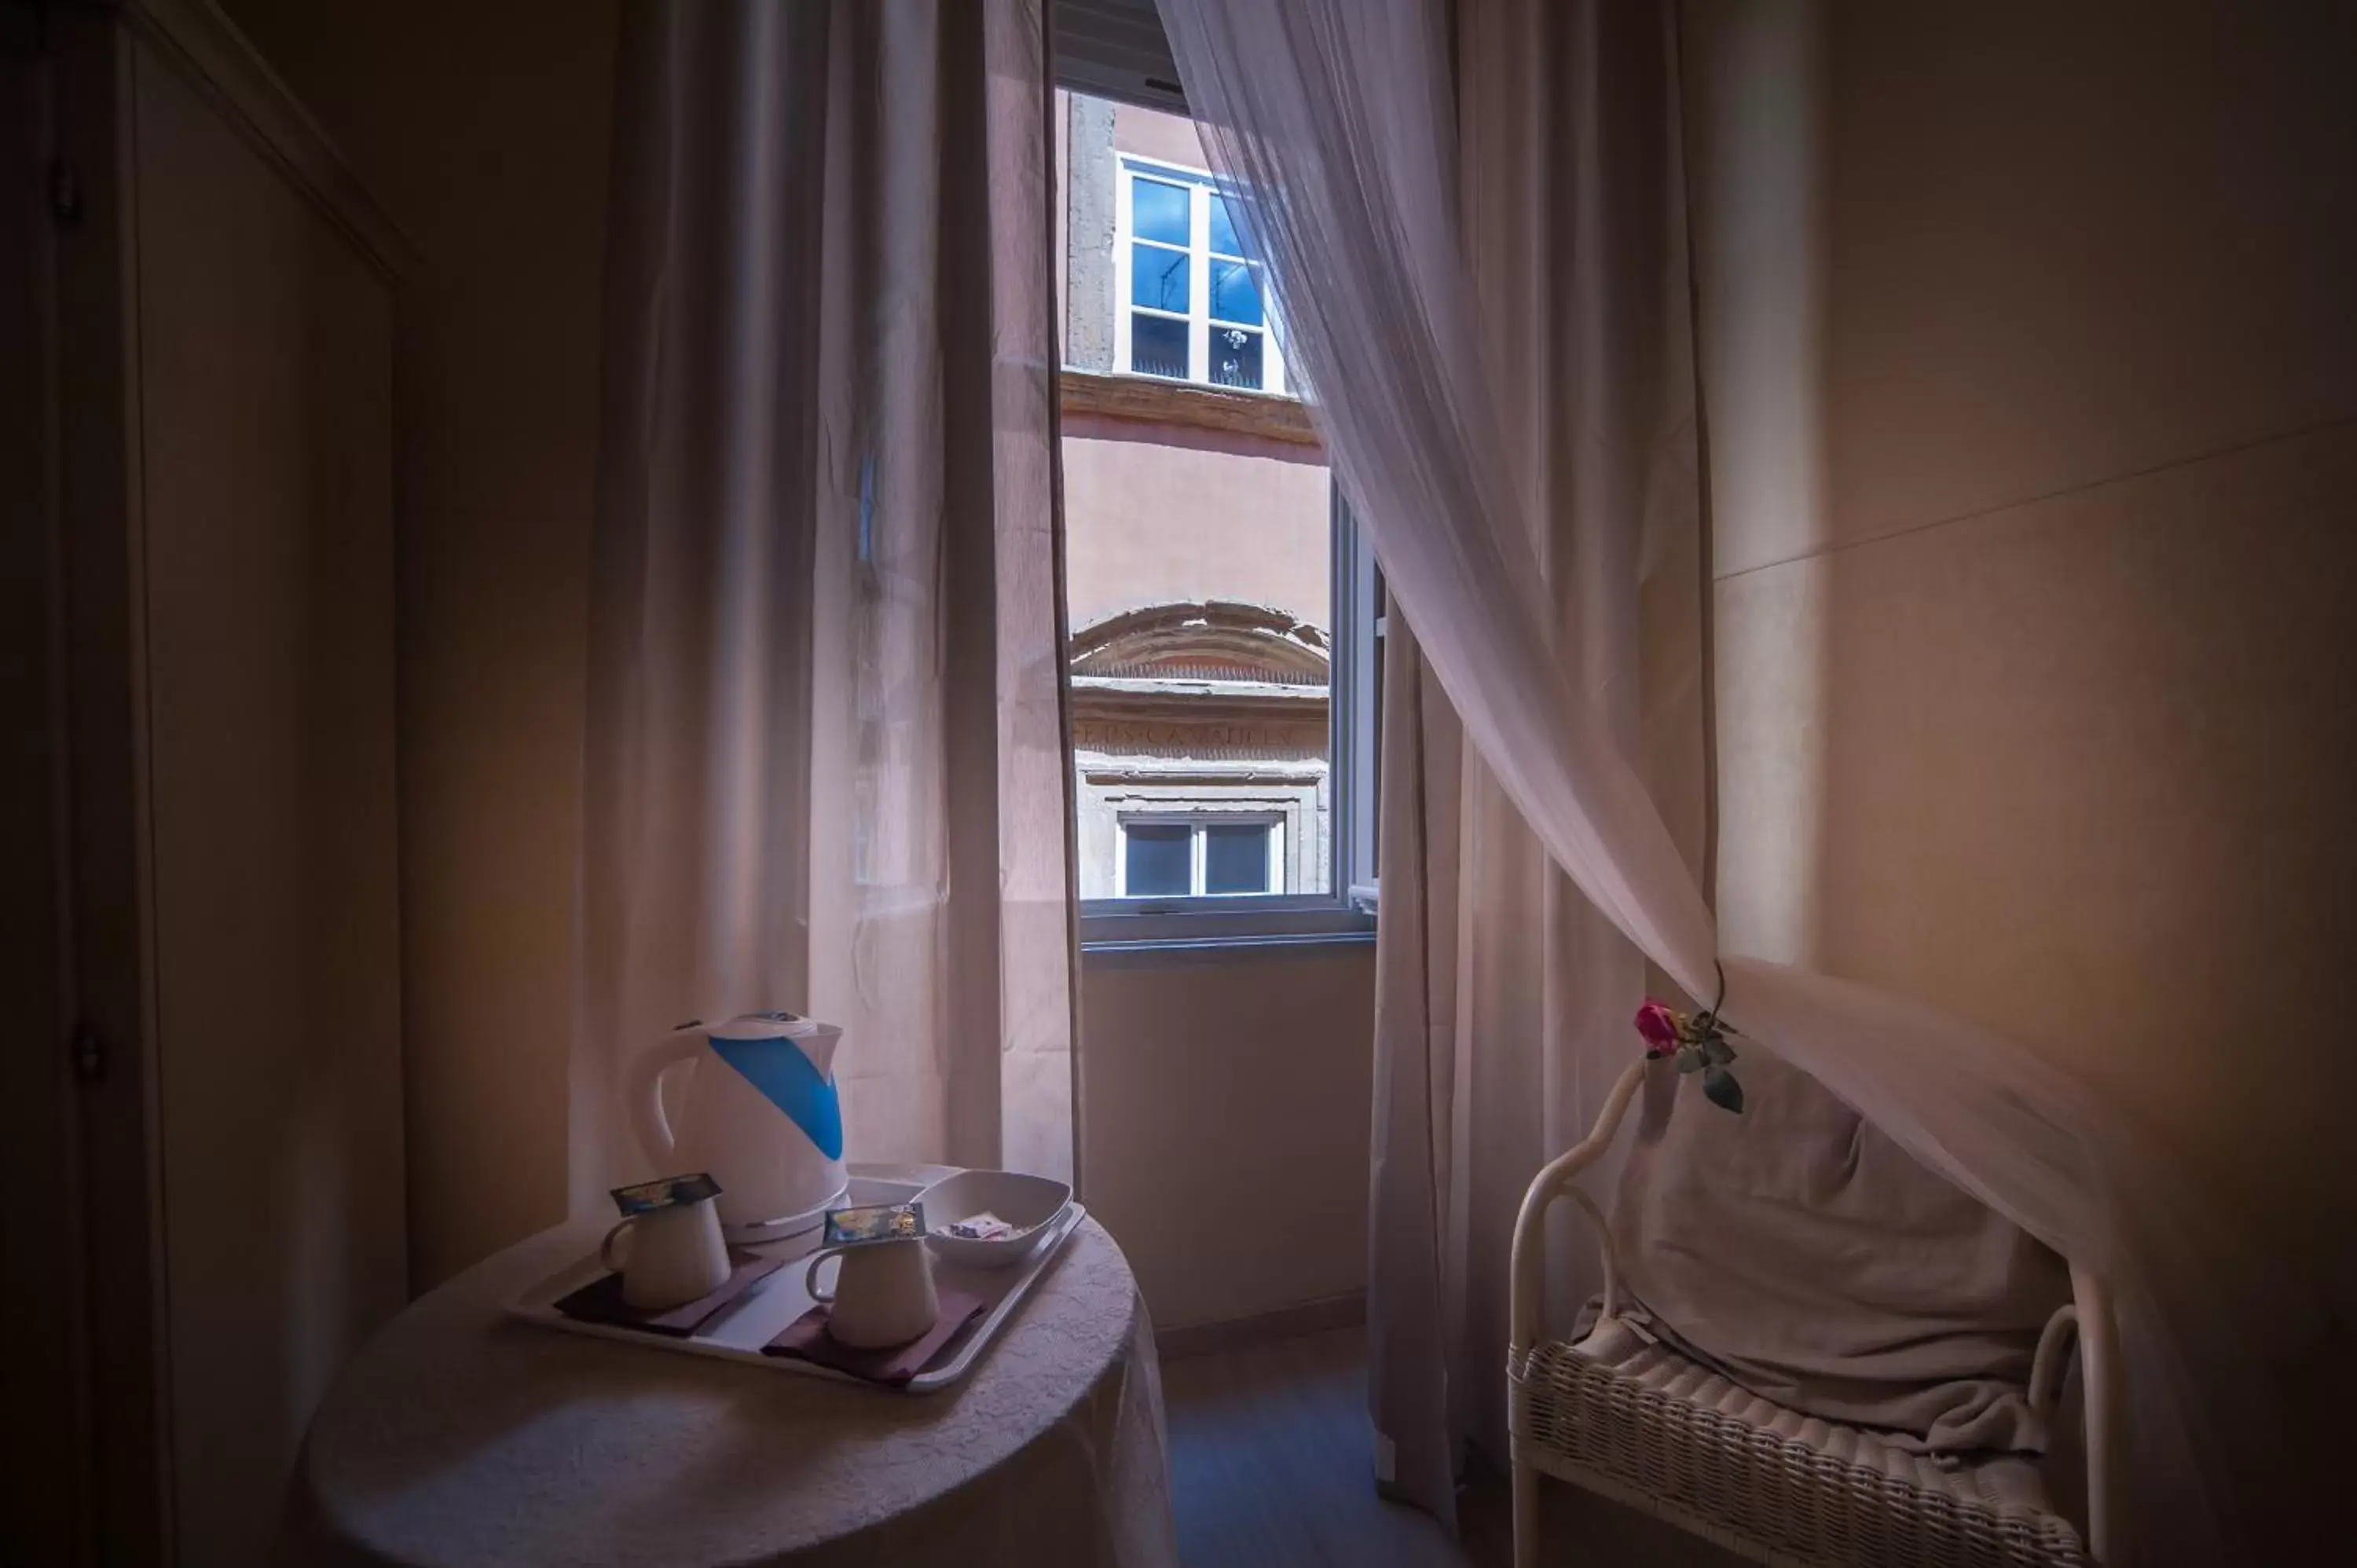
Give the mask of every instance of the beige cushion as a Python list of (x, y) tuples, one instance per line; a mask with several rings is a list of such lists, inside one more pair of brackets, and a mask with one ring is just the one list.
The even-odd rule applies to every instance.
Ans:
[(1666, 1060), (1652, 1065), (1611, 1219), (1627, 1285), (1671, 1342), (1778, 1404), (1835, 1423), (1885, 1430), (1892, 1442), (1932, 1453), (2042, 1452), (2046, 1426), (2024, 1398), (2034, 1349), (2046, 1321), (2071, 1295), (2062, 1259), (1932, 1172), (1801, 1071), (1738, 1041), (1745, 1112), (1733, 1115), (1703, 1098), (1699, 1075), (1679, 1076)]

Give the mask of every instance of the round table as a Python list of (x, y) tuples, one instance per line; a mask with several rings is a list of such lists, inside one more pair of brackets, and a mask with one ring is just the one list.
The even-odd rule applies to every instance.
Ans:
[(412, 1304), (344, 1372), (315, 1415), (293, 1478), (278, 1557), (285, 1564), (547, 1565), (874, 1564), (1092, 1564), (1161, 1568), (1175, 1563), (1158, 1374), (1149, 1320), (1120, 1249), (1092, 1219), (1084, 1220), (965, 1381), (921, 1397), (591, 1338), (504, 1319), (504, 1302), (596, 1247), (602, 1223), (563, 1226), (503, 1251)]

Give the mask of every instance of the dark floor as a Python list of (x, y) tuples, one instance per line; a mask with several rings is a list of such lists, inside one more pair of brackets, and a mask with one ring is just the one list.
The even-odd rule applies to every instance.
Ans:
[(1492, 1552), (1454, 1542), (1429, 1515), (1378, 1498), (1372, 1476), (1361, 1330), (1354, 1328), (1244, 1347), (1169, 1361), (1162, 1368), (1180, 1558), (1190, 1568), (1302, 1568), (1399, 1564), (1405, 1568), (1502, 1568), (1510, 1560), (1510, 1542), (1496, 1541)]
[[(1372, 1479), (1362, 1331), (1351, 1328), (1170, 1360), (1162, 1369), (1181, 1562), (1192, 1568), (1505, 1568), (1512, 1559), (1510, 1493), (1501, 1475), (1479, 1474), (1458, 1497), (1462, 1541), (1451, 1541), (1437, 1522), (1418, 1510), (1380, 1500)], [(1544, 1495), (1543, 1560), (1615, 1568), (1713, 1568), (1737, 1560), (1652, 1520), (1546, 1481)]]

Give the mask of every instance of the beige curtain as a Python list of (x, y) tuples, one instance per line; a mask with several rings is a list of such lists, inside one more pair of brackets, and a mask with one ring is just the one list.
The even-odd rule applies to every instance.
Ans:
[(630, 1056), (681, 1020), (783, 1006), (838, 1023), (848, 1157), (1006, 1165), (1069, 1178), (1072, 1166), (1072, 972), (1050, 392), (1053, 350), (1042, 8), (1037, 0), (989, 4), (635, 0), (624, 12), (609, 238), (603, 429), (593, 620), (581, 1006), (573, 1103), (576, 1204), (642, 1167), (614, 1095)]
[[(1645, 779), (1695, 875), (1704, 874), (1704, 720), (1698, 466), (1672, 34), (1659, 7), (1519, 0), (1462, 0), (1454, 9), (1460, 231), (1513, 481), (1525, 496), (1559, 660), (1605, 718), (1612, 740)], [(1554, 863), (1474, 748), (1398, 616), (1387, 644), (1370, 1317), (1370, 1394), (1380, 1477), (1396, 1495), (1453, 1519), (1453, 1484), (1469, 1441), (1503, 1465), (1510, 1233), (1523, 1192), (1539, 1165), (1580, 1138), (1635, 1048), (1631, 1018), (1648, 991), (1646, 961)], [(1565, 1318), (1601, 1285), (1593, 1247), (1559, 1207), (1547, 1301)]]

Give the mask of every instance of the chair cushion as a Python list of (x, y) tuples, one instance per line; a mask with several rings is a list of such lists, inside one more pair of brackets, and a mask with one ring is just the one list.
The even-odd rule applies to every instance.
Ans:
[(2083, 1564), (2086, 1560), (2077, 1530), (2050, 1509), (2039, 1468), (2028, 1458), (1999, 1455), (1971, 1462), (1931, 1455), (1892, 1444), (1882, 1435), (1783, 1409), (1662, 1344), (1650, 1343), (1626, 1322), (1609, 1319), (1578, 1343), (1544, 1341), (1510, 1370), (1511, 1422), (1519, 1454), (1540, 1449), (1579, 1479), (1736, 1548), (1808, 1563), (1952, 1565), (1988, 1568)]
[(1614, 1200), (1612, 1228), (1628, 1283), (1653, 1323), (1687, 1353), (1781, 1406), (1831, 1421), (1885, 1431), (1892, 1442), (1934, 1453), (2043, 1452), (2045, 1423), (2025, 1400), (2031, 1359), (2045, 1322), (2071, 1296), (2067, 1266), (2056, 1254), (1930, 1169), (1800, 1070), (1752, 1047), (1736, 1064), (1747, 1097), (1744, 1112), (1732, 1115), (1703, 1098), (1698, 1075), (1679, 1076), (1666, 1060), (1649, 1069), (1639, 1122)]

